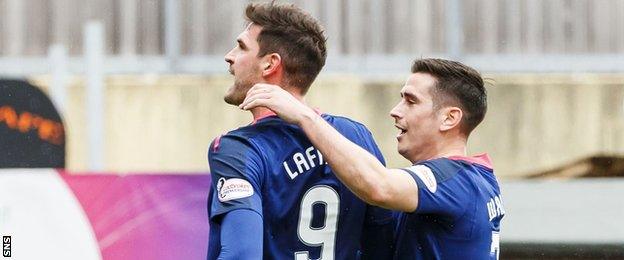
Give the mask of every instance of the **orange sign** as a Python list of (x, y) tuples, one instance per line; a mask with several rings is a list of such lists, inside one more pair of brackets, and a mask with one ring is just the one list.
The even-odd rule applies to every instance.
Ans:
[(18, 114), (13, 107), (5, 105), (5, 106), (0, 107), (0, 123), (5, 123), (9, 128), (23, 133), (27, 133), (30, 131), (37, 131), (40, 139), (53, 144), (60, 145), (64, 143), (64, 132), (63, 125), (60, 123), (40, 116), (29, 112), (22, 112)]

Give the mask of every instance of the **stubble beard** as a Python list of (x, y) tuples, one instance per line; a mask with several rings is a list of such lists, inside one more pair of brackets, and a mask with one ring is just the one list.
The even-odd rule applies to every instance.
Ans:
[(232, 85), (224, 97), (224, 101), (228, 104), (237, 106), (241, 104), (244, 100), (246, 96), (247, 92), (255, 83), (248, 80), (235, 80), (234, 84)]
[(237, 97), (238, 93), (237, 94), (237, 89), (236, 82), (234, 85), (230, 86), (227, 93), (223, 96), (225, 97), (223, 98), (226, 103), (232, 105), (238, 105), (242, 103), (242, 101), (239, 102), (240, 98)]

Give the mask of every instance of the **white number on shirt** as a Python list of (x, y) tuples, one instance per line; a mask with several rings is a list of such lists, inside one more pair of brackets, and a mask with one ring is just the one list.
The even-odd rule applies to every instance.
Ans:
[(500, 241), (500, 237), (499, 232), (493, 231), (492, 234), (492, 239), (491, 250), (490, 254), (496, 257), (495, 258), (495, 259), (499, 260), (500, 248), (500, 244), (499, 246)]
[[(337, 192), (331, 187), (324, 185), (319, 185), (311, 188), (305, 193), (301, 201), (298, 228), (298, 236), (300, 241), (309, 246), (317, 247), (321, 247), (321, 259), (326, 260), (333, 260), (335, 255), (334, 251), (340, 200)], [(325, 205), (325, 217), (324, 226), (319, 228), (312, 227), (312, 222), (313, 206), (319, 203)], [(295, 260), (309, 260), (309, 252), (306, 251), (295, 252)]]

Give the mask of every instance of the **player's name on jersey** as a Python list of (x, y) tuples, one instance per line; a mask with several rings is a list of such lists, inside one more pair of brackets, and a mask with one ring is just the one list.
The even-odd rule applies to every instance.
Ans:
[(283, 166), (286, 172), (291, 179), (295, 179), (299, 175), (314, 168), (322, 165), (327, 164), (323, 159), (322, 154), (312, 146), (303, 151), (299, 152), (293, 154), (292, 157), (283, 162)]
[(492, 221), (494, 218), (502, 216), (506, 213), (505, 212), (501, 199), (498, 197), (500, 196), (496, 196), (492, 198), (491, 198), (487, 204), (487, 207), (489, 216), (489, 220)]

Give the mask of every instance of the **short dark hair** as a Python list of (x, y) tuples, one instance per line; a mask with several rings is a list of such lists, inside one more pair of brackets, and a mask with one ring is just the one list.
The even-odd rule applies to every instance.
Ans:
[(318, 21), (309, 14), (292, 4), (281, 4), (273, 2), (269, 3), (251, 3), (246, 8), (245, 15), (247, 20), (252, 23), (263, 27), (257, 39), (259, 46), (258, 56), (263, 56), (272, 53), (277, 53), (281, 56), (286, 76), (284, 83), (300, 88), (304, 95), (326, 62), (326, 41), (323, 28)]
[(434, 107), (435, 110), (447, 105), (454, 105), (460, 107), (464, 113), (460, 124), (462, 132), (467, 136), (482, 122), (487, 110), (487, 93), (485, 88), (483, 79), (478, 71), (459, 62), (455, 61), (440, 59), (419, 59), (413, 62), (411, 73), (427, 73), (431, 75), (437, 80), (432, 92)]

